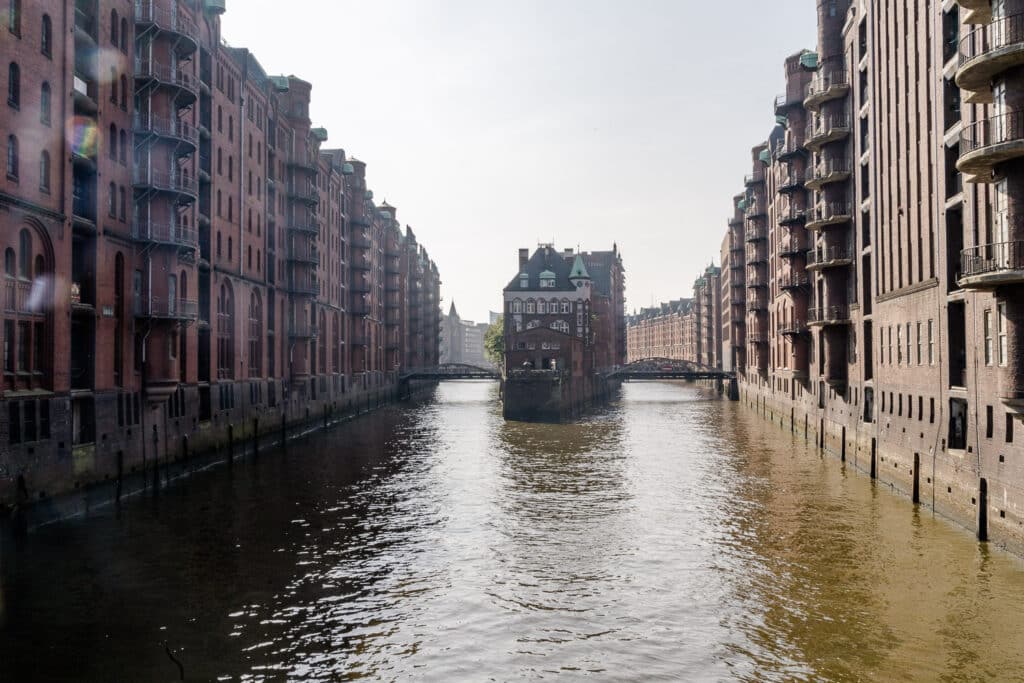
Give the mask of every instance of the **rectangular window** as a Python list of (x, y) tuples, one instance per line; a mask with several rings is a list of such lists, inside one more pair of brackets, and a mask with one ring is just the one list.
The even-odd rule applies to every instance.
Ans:
[(922, 365), (922, 325), (919, 320), (916, 324), (916, 361), (917, 365)]
[(48, 399), (42, 399), (37, 403), (39, 412), (38, 419), (39, 439), (42, 440), (49, 439), (51, 435), (50, 432), (50, 427), (49, 408), (50, 404)]
[(14, 354), (15, 350), (14, 327), (14, 322), (10, 320), (4, 320), (4, 327), (3, 350), (3, 368), (4, 372), (14, 372)]
[(912, 365), (911, 344), (911, 325), (908, 321), (905, 326), (905, 335), (906, 333), (905, 341), (906, 345), (905, 349), (906, 353), (906, 359), (907, 365)]
[(935, 399), (930, 397), (930, 404), (929, 402), (930, 407), (929, 414), (929, 423), (934, 423), (935, 413)]
[(997, 349), (998, 353), (998, 357), (997, 361), (1000, 366), (1005, 366), (1007, 362), (1008, 349), (1007, 346), (1006, 303), (999, 303), (997, 306), (997, 338), (998, 344)]
[(984, 345), (983, 349), (984, 357), (984, 364), (991, 367), (993, 360), (992, 318), (992, 314), (990, 309), (985, 309), (983, 313), (983, 331)]
[(898, 325), (896, 327), (896, 344), (897, 360), (897, 364), (902, 364), (903, 360), (902, 326)]
[(1013, 443), (1014, 416), (1010, 413), (1006, 413), (1005, 418), (1005, 439), (1006, 443)]
[(990, 439), (993, 437), (994, 424), (994, 420), (993, 407), (989, 404), (986, 408), (986, 417), (985, 438)]
[(934, 365), (934, 325), (933, 320), (929, 319), (927, 324), (928, 346), (928, 365)]
[(18, 322), (18, 328), (17, 351), (17, 368), (18, 372), (28, 372), (30, 365), (30, 352), (31, 344), (30, 340), (31, 334), (31, 329), (28, 322)]

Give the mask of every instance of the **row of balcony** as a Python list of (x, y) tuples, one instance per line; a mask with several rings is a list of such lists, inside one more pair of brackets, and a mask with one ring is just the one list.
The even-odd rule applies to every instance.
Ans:
[(966, 127), (961, 133), (957, 170), (964, 174), (968, 182), (992, 182), (993, 172), (998, 164), (1014, 159), (1024, 157), (1024, 112), (1010, 112), (978, 121)]
[(148, 27), (153, 27), (163, 32), (173, 34), (180, 39), (173, 42), (179, 56), (186, 56), (194, 52), (198, 47), (198, 31), (196, 23), (181, 10), (152, 0), (136, 0), (135, 5), (134, 18), (137, 25), (137, 33), (143, 33)]
[(957, 86), (969, 92), (967, 102), (992, 102), (991, 84), (999, 74), (1024, 64), (1024, 13), (1001, 18), (971, 30), (960, 40), (958, 69), (955, 78)]

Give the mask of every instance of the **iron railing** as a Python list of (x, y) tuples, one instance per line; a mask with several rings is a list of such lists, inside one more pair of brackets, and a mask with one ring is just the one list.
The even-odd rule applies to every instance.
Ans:
[(1024, 240), (1010, 241), (985, 244), (963, 250), (961, 254), (961, 277), (968, 277), (992, 273), (997, 273), (1009, 271), (1024, 271)]
[(1024, 12), (995, 20), (988, 24), (979, 26), (970, 31), (959, 41), (959, 65), (962, 66), (973, 59), (1004, 48), (1024, 42)]
[(834, 306), (818, 307), (809, 308), (807, 314), (807, 320), (809, 324), (835, 322), (849, 322), (849, 308), (845, 305), (832, 305)]
[(965, 128), (961, 133), (959, 153), (961, 157), (976, 150), (995, 145), (1024, 139), (1024, 112), (1010, 112), (978, 121)]
[(135, 221), (132, 226), (132, 237), (137, 240), (190, 248), (195, 248), (199, 245), (197, 231), (193, 228), (180, 225), (142, 221)]

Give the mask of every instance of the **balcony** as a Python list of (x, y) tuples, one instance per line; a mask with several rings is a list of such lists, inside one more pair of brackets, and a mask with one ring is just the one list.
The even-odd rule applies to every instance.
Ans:
[(850, 83), (849, 74), (844, 70), (834, 70), (827, 72), (817, 72), (808, 86), (804, 101), (805, 108), (816, 112), (824, 102), (846, 97), (850, 90)]
[(808, 308), (807, 323), (811, 326), (825, 326), (846, 325), (850, 323), (850, 316), (848, 307), (845, 305), (838, 305), (834, 306)]
[(98, 110), (97, 98), (98, 94), (98, 88), (95, 81), (83, 75), (76, 73), (73, 78), (72, 88), (74, 107), (76, 112), (86, 114), (95, 114)]
[(193, 300), (175, 299), (166, 300), (153, 297), (147, 300), (139, 302), (139, 306), (135, 312), (136, 317), (172, 321), (194, 321), (198, 319), (198, 302)]
[(373, 245), (368, 235), (364, 233), (357, 233), (352, 235), (349, 241), (352, 248), (361, 249), (371, 249)]
[(132, 224), (132, 237), (137, 241), (193, 250), (198, 248), (198, 237), (197, 232), (194, 228), (171, 224), (137, 221)]
[(796, 235), (788, 235), (779, 242), (779, 255), (787, 258), (791, 258), (803, 255), (807, 251), (809, 247), (805, 240)]
[(957, 4), (966, 12), (961, 17), (964, 23), (971, 24), (981, 24), (990, 22), (992, 17), (992, 0), (957, 0)]
[(961, 251), (961, 276), (959, 281), (960, 287), (976, 289), (990, 288), (999, 286), (1024, 283), (1024, 240), (985, 244)]
[(744, 182), (745, 186), (749, 187), (757, 184), (764, 183), (765, 177), (763, 169), (751, 174), (749, 174), (744, 177)]
[(198, 129), (186, 122), (178, 118), (166, 117), (161, 117), (153, 115), (144, 118), (136, 115), (133, 120), (133, 130), (138, 135), (150, 135), (172, 140), (185, 145), (186, 149), (179, 151), (183, 154), (191, 154), (197, 148), (199, 140)]
[(97, 23), (93, 14), (85, 9), (76, 6), (75, 10), (74, 29), (76, 40), (94, 48), (96, 47)]
[(991, 83), (995, 77), (1009, 69), (1024, 65), (1024, 14), (1017, 14), (994, 21), (990, 24), (976, 27), (961, 39), (959, 46), (959, 67), (956, 74), (956, 84), (968, 93), (966, 100), (973, 103), (992, 102)]
[(767, 250), (763, 245), (755, 244), (746, 249), (746, 265), (755, 265), (767, 262)]
[(359, 278), (349, 286), (349, 291), (356, 294), (367, 294), (372, 291), (372, 287), (370, 283), (363, 278)]
[(803, 321), (793, 320), (791, 321), (785, 321), (779, 325), (779, 333), (784, 336), (791, 337), (795, 337), (805, 335), (809, 333), (808, 325)]
[(314, 339), (318, 337), (318, 327), (305, 321), (295, 321), (289, 327), (288, 334), (291, 339)]
[(829, 246), (812, 250), (807, 253), (806, 269), (809, 271), (816, 271), (830, 268), (845, 267), (852, 264), (852, 258), (849, 246)]
[(143, 166), (133, 169), (133, 184), (136, 188), (185, 195), (191, 200), (195, 200), (198, 195), (198, 182), (195, 177), (187, 176), (180, 172), (166, 172)]
[(832, 115), (823, 117), (816, 116), (807, 126), (805, 138), (805, 144), (811, 150), (816, 151), (822, 146), (846, 138), (850, 133), (850, 121), (847, 115)]
[(748, 220), (765, 217), (766, 210), (764, 201), (759, 198), (755, 198), (750, 203), (745, 212), (745, 218)]
[(754, 242), (767, 239), (767, 232), (765, 228), (760, 226), (754, 226), (746, 229), (745, 234), (745, 238), (747, 242)]
[(808, 276), (803, 273), (786, 273), (777, 280), (778, 285), (782, 291), (792, 291), (808, 288), (810, 283)]
[(805, 184), (805, 180), (804, 173), (791, 168), (789, 168), (780, 176), (777, 189), (780, 194), (789, 194), (803, 188)]
[(853, 211), (852, 203), (847, 202), (826, 202), (813, 207), (808, 214), (806, 225), (807, 229), (812, 230), (819, 230), (829, 226), (847, 223), (852, 219)]
[(779, 146), (776, 153), (776, 158), (780, 161), (788, 161), (798, 156), (806, 156), (808, 151), (804, 144), (797, 141), (792, 133)]
[(372, 262), (368, 258), (358, 257), (354, 257), (349, 264), (351, 270), (367, 272), (373, 270)]
[(288, 226), (290, 230), (311, 235), (318, 236), (320, 231), (319, 227), (319, 223), (315, 218), (307, 219), (298, 218), (292, 221)]
[(319, 253), (316, 247), (307, 241), (305, 242), (294, 243), (289, 245), (287, 257), (289, 261), (306, 264), (315, 265), (319, 265)]
[(776, 96), (774, 103), (775, 116), (785, 116), (793, 107), (802, 106), (804, 97), (801, 95), (790, 95), (787, 93), (783, 93)]
[(179, 38), (172, 43), (180, 57), (194, 53), (198, 46), (198, 32), (196, 24), (183, 11), (171, 11), (170, 6), (137, 0), (135, 4), (135, 21), (137, 25), (137, 33), (144, 33), (149, 27), (154, 27), (165, 33), (173, 34)]
[(836, 159), (829, 159), (820, 161), (813, 169), (806, 183), (807, 188), (813, 190), (818, 190), (828, 184), (845, 181), (849, 179), (851, 174), (852, 166), (848, 159), (840, 158)]
[(302, 170), (308, 172), (315, 173), (318, 169), (317, 163), (314, 159), (310, 159), (303, 156), (288, 159), (287, 164), (290, 168)]
[(153, 61), (136, 61), (134, 75), (137, 85), (146, 85), (154, 87), (164, 87), (178, 90), (177, 106), (184, 106), (193, 103), (198, 96), (199, 88), (198, 80), (189, 73), (180, 68), (176, 68)]
[(293, 279), (289, 284), (288, 288), (291, 293), (299, 295), (314, 296), (319, 295), (319, 282), (315, 279), (311, 279), (305, 280), (301, 279), (295, 280)]
[(291, 185), (288, 189), (287, 194), (291, 199), (311, 205), (316, 206), (319, 202), (319, 194), (317, 190), (314, 186), (303, 186)]
[(786, 226), (796, 225), (804, 221), (807, 215), (807, 211), (805, 207), (791, 204), (784, 209), (780, 210), (777, 216), (779, 225)]
[(1024, 112), (1012, 112), (976, 122), (965, 129), (961, 134), (957, 170), (963, 173), (967, 182), (991, 182), (997, 165), (1013, 159), (1024, 157)]
[(747, 338), (748, 343), (756, 345), (767, 345), (769, 342), (768, 336), (763, 333), (758, 333), (748, 333)]

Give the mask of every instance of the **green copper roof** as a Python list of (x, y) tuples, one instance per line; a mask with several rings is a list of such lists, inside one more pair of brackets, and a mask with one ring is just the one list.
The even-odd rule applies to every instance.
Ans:
[(805, 68), (813, 70), (818, 68), (818, 56), (816, 52), (806, 52), (800, 55), (800, 65)]
[(556, 278), (556, 274), (549, 270), (545, 270), (540, 273), (539, 277), (542, 279), (552, 279)]
[(788, 127), (788, 117), (780, 115), (776, 115), (776, 123), (784, 127)]
[(585, 279), (590, 279), (590, 276), (581, 256), (577, 255), (571, 272), (569, 276), (570, 280), (578, 278)]
[(315, 138), (321, 142), (324, 142), (328, 140), (328, 132), (326, 128), (320, 127), (315, 127), (317, 128), (312, 128), (310, 132), (313, 136)]
[(746, 198), (739, 200), (737, 204), (738, 209), (742, 211), (746, 210), (748, 206), (748, 202)]
[(767, 165), (771, 164), (771, 152), (767, 149), (763, 149), (759, 154), (759, 161)]

